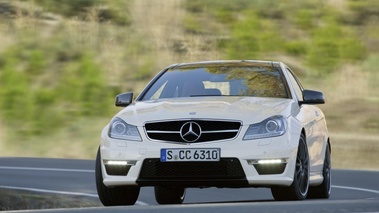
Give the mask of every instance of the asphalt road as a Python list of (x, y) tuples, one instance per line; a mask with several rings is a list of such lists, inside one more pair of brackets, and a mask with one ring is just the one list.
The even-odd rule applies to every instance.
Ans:
[[(136, 206), (122, 207), (93, 208), (87, 209), (50, 210), (56, 212), (123, 212), (127, 210), (129, 212), (184, 212), (215, 212), (219, 213), (228, 212), (338, 212), (379, 212), (379, 171), (363, 171), (341, 170), (333, 170), (332, 177), (332, 194), (330, 198), (326, 200), (311, 200), (287, 202), (278, 202), (273, 200), (269, 189), (256, 188), (238, 189), (218, 189), (214, 188), (202, 189), (187, 189), (186, 199), (184, 205), (174, 205), (158, 206), (155, 201), (153, 188), (149, 187), (142, 189)], [(46, 193), (53, 193), (97, 197), (94, 175), (94, 170), (95, 162), (90, 160), (55, 159), (37, 158), (0, 158), (0, 188), (17, 189), (36, 191)]]

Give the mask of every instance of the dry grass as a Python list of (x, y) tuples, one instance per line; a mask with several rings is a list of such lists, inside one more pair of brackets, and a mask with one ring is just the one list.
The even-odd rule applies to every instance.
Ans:
[(339, 10), (344, 10), (346, 7), (346, 0), (327, 0), (326, 2), (328, 5), (333, 7)]
[(346, 66), (341, 67), (339, 71), (335, 73), (332, 77), (331, 88), (327, 88), (330, 96), (330, 101), (332, 104), (339, 103), (343, 101), (354, 99), (358, 99), (363, 97), (367, 97), (371, 90), (369, 85), (370, 73), (366, 72), (360, 66), (349, 64), (344, 65)]
[(343, 133), (331, 133), (332, 143), (332, 164), (333, 168), (347, 169), (370, 170), (379, 170), (379, 155), (378, 157), (379, 149), (379, 134), (373, 134), (370, 135), (366, 134)]
[(157, 65), (160, 69), (161, 68), (173, 63), (203, 60), (219, 59), (220, 56), (215, 47), (215, 41), (206, 36), (189, 34), (183, 31), (183, 20), (186, 15), (186, 12), (183, 8), (184, 0), (168, 0), (163, 2), (159, 1), (139, 0), (141, 1), (135, 1), (131, 10), (132, 12), (134, 25), (140, 34), (150, 39), (153, 45), (154, 57), (159, 58)]
[(0, 201), (0, 211), (22, 210), (43, 209), (66, 208), (94, 207), (102, 206), (100, 202), (97, 198), (90, 198), (79, 196), (57, 195), (46, 194), (40, 193), (28, 192), (16, 190), (12, 190), (0, 189), (1, 198)]
[(360, 169), (379, 170), (379, 155), (377, 154), (379, 150), (379, 88), (377, 84), (372, 84), (371, 81), (379, 80), (376, 72), (372, 72), (360, 65), (347, 64), (329, 78), (319, 85), (319, 89), (325, 92), (327, 103), (321, 107), (326, 115), (328, 126), (332, 140), (333, 164), (334, 168), (355, 169)]
[(25, 141), (19, 141), (16, 143), (9, 143), (3, 144), (0, 140), (0, 156), (37, 157), (62, 158), (85, 159), (95, 159), (97, 149), (100, 142), (100, 136), (102, 129), (111, 118), (100, 118), (98, 119), (83, 119), (76, 122), (70, 126), (65, 127), (54, 133), (46, 136), (34, 137)]
[[(2, 122), (0, 118), (0, 150), (5, 150), (6, 150), (6, 145), (4, 144), (6, 139), (6, 128), (4, 124)], [(0, 151), (0, 155), (1, 155), (1, 151)]]

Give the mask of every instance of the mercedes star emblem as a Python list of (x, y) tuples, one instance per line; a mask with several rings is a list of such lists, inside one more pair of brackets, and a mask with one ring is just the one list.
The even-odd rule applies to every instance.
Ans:
[(181, 127), (180, 132), (181, 138), (186, 142), (196, 142), (200, 137), (202, 133), (202, 131), (200, 126), (198, 123), (191, 121), (186, 123)]

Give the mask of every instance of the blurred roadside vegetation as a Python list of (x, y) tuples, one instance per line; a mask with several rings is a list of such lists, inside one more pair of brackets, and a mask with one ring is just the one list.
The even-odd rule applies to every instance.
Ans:
[(114, 95), (126, 91), (133, 91), (138, 94), (144, 85), (165, 66), (173, 63), (217, 59), (256, 59), (282, 61), (291, 66), (303, 82), (305, 87), (322, 90), (326, 94), (327, 103), (323, 107), (336, 148), (337, 167), (356, 167), (341, 159), (346, 152), (353, 151), (368, 158), (366, 162), (372, 162), (379, 169), (379, 159), (376, 153), (379, 148), (379, 1), (375, 0), (233, 0), (167, 0), (163, 1), (145, 0), (124, 1), (118, 0), (37, 0), (0, 0), (0, 155), (94, 158), (101, 130), (117, 110), (113, 105)]

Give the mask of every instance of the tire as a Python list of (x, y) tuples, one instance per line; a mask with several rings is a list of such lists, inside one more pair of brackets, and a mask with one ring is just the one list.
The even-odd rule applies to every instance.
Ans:
[(272, 187), (271, 190), (273, 196), (275, 200), (281, 201), (292, 200), (303, 200), (307, 197), (309, 186), (309, 169), (310, 171), (309, 159), (308, 148), (307, 148), (305, 136), (301, 134), (297, 153), (295, 169), (294, 178), (293, 183), (288, 187)]
[(330, 197), (331, 191), (331, 151), (330, 146), (328, 143), (326, 148), (325, 155), (325, 156), (323, 168), (323, 175), (324, 179), (322, 183), (318, 186), (310, 187), (308, 195), (308, 198), (321, 199), (326, 199)]
[(135, 204), (137, 200), (139, 195), (140, 189), (139, 187), (131, 186), (121, 186), (109, 188), (108, 187), (104, 185), (101, 167), (101, 162), (100, 151), (99, 149), (97, 153), (95, 173), (96, 177), (96, 184), (98, 195), (100, 200), (104, 206), (110, 206), (129, 205), (133, 205)]
[(185, 196), (185, 188), (181, 187), (170, 187), (156, 186), (155, 189), (155, 197), (158, 204), (182, 204), (184, 200)]

